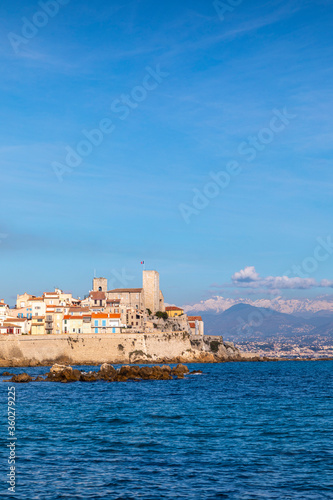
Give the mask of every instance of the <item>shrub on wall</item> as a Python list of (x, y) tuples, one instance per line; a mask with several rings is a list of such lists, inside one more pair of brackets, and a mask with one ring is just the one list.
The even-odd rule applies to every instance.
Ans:
[(156, 312), (155, 316), (159, 318), (164, 318), (162, 319), (166, 320), (168, 319), (168, 315), (167, 312), (157, 311), (159, 312)]

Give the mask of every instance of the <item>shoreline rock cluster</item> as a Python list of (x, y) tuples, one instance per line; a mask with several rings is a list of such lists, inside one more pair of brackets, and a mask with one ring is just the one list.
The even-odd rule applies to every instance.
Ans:
[(16, 383), (39, 382), (59, 382), (63, 383), (78, 382), (95, 382), (101, 380), (109, 382), (142, 381), (140, 380), (164, 380), (183, 379), (185, 375), (203, 373), (200, 371), (190, 371), (188, 367), (182, 364), (178, 364), (177, 366), (172, 368), (168, 365), (156, 366), (133, 366), (125, 365), (117, 369), (110, 364), (103, 363), (98, 371), (92, 371), (86, 372), (74, 369), (70, 366), (56, 364), (52, 366), (49, 372), (45, 376), (39, 375), (34, 378), (26, 373), (19, 374), (15, 375), (5, 371), (1, 376), (13, 376), (9, 381)]
[[(140, 365), (145, 364), (151, 365), (152, 363), (165, 364), (180, 364), (184, 363), (189, 364), (202, 364), (234, 362), (243, 362), (268, 361), (272, 359), (257, 356), (245, 357), (238, 355), (231, 357), (220, 356), (220, 355), (207, 352), (189, 352), (181, 356), (177, 356), (172, 358), (164, 357), (160, 357), (154, 358), (150, 356), (137, 355), (137, 357), (133, 356), (128, 360), (117, 361), (116, 364), (125, 363), (136, 364)], [(83, 362), (79, 362), (66, 356), (62, 356), (52, 360), (38, 361), (34, 359), (29, 359), (25, 358), (21, 359), (12, 359), (10, 360), (0, 359), (0, 368), (7, 368), (48, 367), (52, 367), (55, 363), (68, 366), (76, 364), (91, 366), (100, 366), (101, 362), (97, 362), (93, 360), (87, 359)]]

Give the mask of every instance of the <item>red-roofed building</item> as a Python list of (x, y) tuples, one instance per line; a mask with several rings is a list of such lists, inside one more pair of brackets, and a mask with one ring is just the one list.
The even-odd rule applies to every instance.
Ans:
[(121, 324), (121, 314), (103, 313), (91, 313), (91, 324), (92, 332), (96, 334), (115, 333), (120, 333), (122, 325)]
[(174, 306), (167, 306), (166, 308), (165, 306), (165, 311), (166, 311), (169, 317), (175, 317), (180, 316), (184, 314), (184, 310), (181, 308)]
[(91, 314), (65, 314), (63, 318), (63, 330), (64, 334), (91, 334)]
[(0, 326), (0, 334), (7, 335), (5, 334), (20, 335), (21, 333), (21, 326), (16, 325), (9, 322), (4, 322), (4, 324)]
[(201, 316), (188, 316), (188, 319), (192, 334), (195, 335), (204, 335), (204, 323)]

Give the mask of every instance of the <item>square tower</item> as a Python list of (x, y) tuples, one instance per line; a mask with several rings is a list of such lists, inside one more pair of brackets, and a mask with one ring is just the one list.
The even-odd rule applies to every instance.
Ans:
[(143, 285), (145, 304), (146, 309), (150, 309), (153, 314), (160, 310), (160, 300), (159, 277), (159, 272), (152, 270), (143, 270)]
[(107, 292), (107, 279), (105, 278), (94, 278), (93, 281), (93, 291), (96, 291)]

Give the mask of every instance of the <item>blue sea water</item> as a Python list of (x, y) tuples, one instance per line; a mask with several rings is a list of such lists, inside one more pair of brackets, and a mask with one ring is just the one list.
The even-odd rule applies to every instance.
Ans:
[[(7, 389), (13, 384), (1, 382), (1, 496), (23, 499), (139, 499), (143, 500), (166, 499), (254, 499), (333, 499), (333, 362), (293, 362), (273, 363), (235, 363), (190, 365), (190, 369), (201, 369), (205, 374), (188, 376), (185, 380), (114, 383), (41, 383), (15, 384), (16, 394), (17, 439), (16, 448), (16, 494), (7, 491)], [(34, 375), (45, 373), (47, 368), (9, 369), (16, 373), (27, 372)]]

